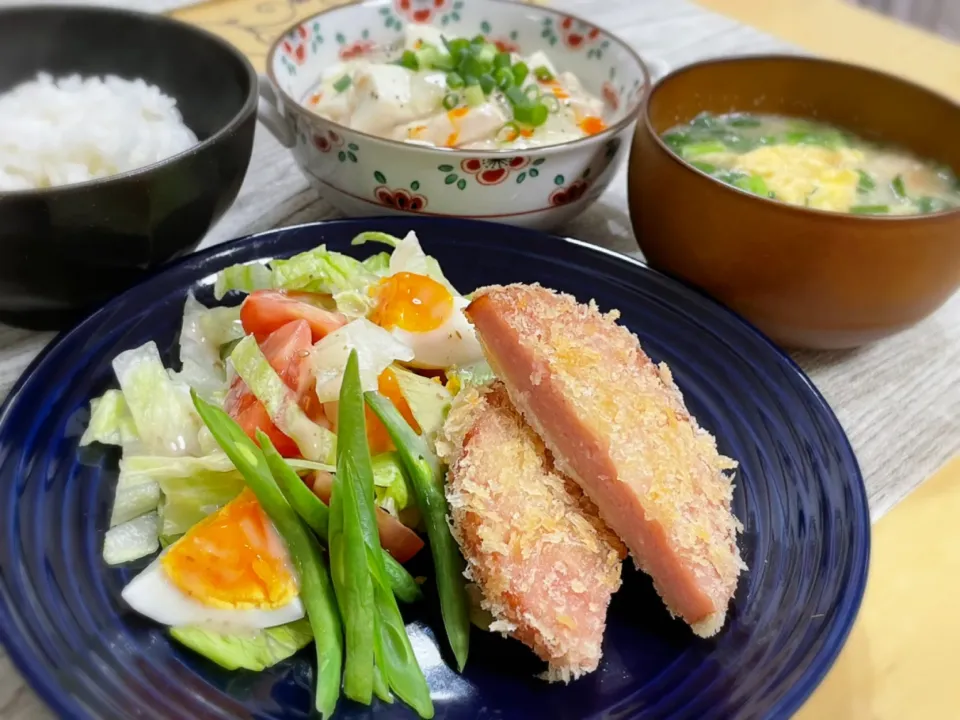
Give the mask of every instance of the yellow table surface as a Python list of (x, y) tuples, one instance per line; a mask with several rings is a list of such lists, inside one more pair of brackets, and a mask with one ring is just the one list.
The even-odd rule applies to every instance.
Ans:
[(736, 19), (819, 55), (869, 66), (902, 76), (947, 95), (960, 103), (960, 46), (935, 35), (893, 20), (873, 11), (838, 0), (694, 0), (701, 6)]
[[(880, 520), (873, 528), (873, 549), (868, 587), (859, 617), (841, 656), (821, 686), (796, 716), (800, 720), (896, 720), (960, 718), (960, 683), (955, 679), (955, 648), (960, 646), (960, 624), (951, 612), (960, 589), (960, 456)], [(697, 0), (702, 6), (730, 16), (818, 54), (876, 67), (905, 77), (960, 100), (960, 46), (836, 0)], [(303, 0), (297, 3), (250, 0), (212, 0), (173, 12), (179, 19), (205, 26), (242, 48), (261, 70), (270, 41), (293, 22), (339, 2), (335, 0)]]

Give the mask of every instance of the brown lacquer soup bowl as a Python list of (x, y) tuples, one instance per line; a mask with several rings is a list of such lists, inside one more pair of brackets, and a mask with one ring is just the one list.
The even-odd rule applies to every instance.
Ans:
[(791, 347), (846, 348), (868, 343), (911, 326), (938, 309), (960, 286), (960, 209), (914, 215), (886, 216), (817, 210), (755, 195), (717, 180), (680, 158), (661, 137), (668, 129), (689, 122), (702, 113), (762, 113), (806, 118), (840, 126), (867, 140), (896, 146), (960, 172), (960, 105), (897, 77), (843, 63), (803, 57), (762, 56), (724, 59), (687, 66), (665, 77), (652, 91), (636, 131), (629, 167), (629, 194), (632, 222), (640, 247), (651, 265), (694, 284), (745, 316), (780, 343)]

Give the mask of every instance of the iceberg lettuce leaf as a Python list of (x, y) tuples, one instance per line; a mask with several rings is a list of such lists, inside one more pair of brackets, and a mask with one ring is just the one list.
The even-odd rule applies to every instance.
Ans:
[(261, 630), (251, 635), (227, 635), (196, 627), (175, 627), (170, 630), (171, 636), (180, 643), (228, 670), (245, 669), (255, 671), (261, 671), (290, 657), (311, 642), (313, 637), (309, 621), (305, 618), (291, 623)]
[(91, 415), (89, 423), (80, 441), (80, 446), (85, 446), (95, 442), (110, 445), (129, 446), (139, 440), (136, 425), (121, 391), (116, 389), (106, 390), (102, 396), (91, 401)]
[(155, 455), (177, 456), (197, 454), (199, 450), (198, 434), (201, 424), (189, 396), (189, 387), (172, 379), (163, 365), (155, 342), (151, 341), (140, 347), (120, 353), (113, 361), (113, 368), (139, 437), (145, 451)]

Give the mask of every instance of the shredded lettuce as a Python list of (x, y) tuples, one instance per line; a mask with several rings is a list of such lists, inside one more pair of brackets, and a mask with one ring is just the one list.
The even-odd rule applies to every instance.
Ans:
[(109, 529), (104, 539), (103, 558), (108, 565), (115, 565), (133, 561), (152, 554), (159, 549), (158, 532), (158, 515), (154, 513), (149, 513), (123, 523)]
[(443, 285), (454, 296), (460, 295), (445, 277), (436, 259), (424, 253), (415, 232), (410, 231), (402, 240), (382, 232), (371, 232), (361, 233), (352, 240), (352, 244), (359, 245), (368, 242), (379, 242), (392, 246), (394, 249), (390, 257), (387, 275), (393, 275), (399, 272), (406, 272), (428, 276)]
[(453, 368), (446, 371), (447, 381), (447, 389), (454, 395), (458, 394), (461, 389), (466, 386), (482, 386), (494, 381), (497, 377), (485, 359), (471, 364)]
[(336, 436), (331, 431), (312, 422), (294, 400), (292, 393), (264, 356), (253, 336), (247, 336), (236, 346), (229, 359), (238, 374), (253, 394), (265, 407), (271, 419), (279, 429), (293, 440), (307, 459), (330, 464), (334, 462)]
[(262, 289), (270, 289), (272, 285), (272, 277), (269, 268), (261, 262), (234, 265), (219, 272), (216, 277), (214, 292), (215, 297), (218, 301), (223, 298), (227, 292), (234, 290), (249, 293)]
[(243, 669), (261, 671), (291, 656), (311, 642), (313, 637), (309, 621), (305, 618), (294, 622), (261, 630), (251, 635), (226, 635), (195, 627), (175, 627), (170, 630), (171, 636), (185, 646), (229, 670)]
[(199, 472), (188, 477), (168, 477), (157, 482), (163, 494), (163, 500), (160, 506), (160, 535), (169, 538), (183, 534), (193, 526), (234, 499), (245, 487), (243, 479), (238, 471), (233, 470), (226, 472), (215, 472), (207, 471)]
[(363, 265), (367, 270), (380, 277), (385, 276), (389, 271), (390, 253), (382, 252), (371, 256), (363, 261)]
[(221, 271), (217, 276), (215, 294), (219, 300), (229, 289), (250, 292), (267, 288), (306, 291), (331, 295), (339, 311), (352, 318), (363, 317), (372, 309), (374, 302), (368, 289), (385, 274), (389, 266), (389, 255), (383, 252), (362, 262), (344, 254), (327, 250), (324, 245), (286, 259), (275, 259), (267, 265), (258, 264), (238, 265)]
[(314, 345), (312, 356), (313, 368), (316, 381), (316, 393), (321, 402), (329, 402), (338, 400), (344, 369), (351, 350), (357, 349), (361, 384), (364, 391), (377, 390), (379, 374), (395, 361), (411, 361), (414, 356), (413, 350), (399, 340), (388, 331), (362, 318), (351, 322), (326, 336)]
[(144, 475), (127, 475), (121, 471), (115, 493), (114, 503), (111, 515), (110, 524), (111, 528), (157, 510), (160, 500), (160, 487), (154, 478)]
[(198, 435), (201, 423), (191, 403), (188, 386), (172, 379), (163, 365), (155, 342), (151, 341), (142, 346), (119, 354), (113, 361), (113, 368), (118, 380), (126, 403), (145, 451), (151, 454), (173, 456), (198, 454), (199, 448)]
[(223, 390), (226, 384), (225, 364), (220, 355), (221, 346), (244, 337), (244, 331), (240, 324), (240, 307), (220, 307), (206, 308), (190, 293), (186, 299), (180, 339), (180, 349), (181, 371), (173, 376), (194, 389), (205, 399), (209, 399), (216, 393)]
[(395, 451), (378, 454), (372, 458), (372, 462), (374, 474), (374, 491), (377, 505), (392, 515), (397, 516), (411, 505), (412, 498), (398, 455)]
[(105, 392), (100, 398), (96, 398), (91, 401), (91, 417), (88, 425), (80, 441), (80, 446), (85, 446), (95, 442), (109, 445), (128, 446), (139, 440), (136, 425), (121, 391), (112, 389)]
[(361, 261), (343, 254), (326, 250), (326, 246), (322, 245), (314, 249), (304, 252), (285, 260), (277, 259), (270, 263), (273, 287), (293, 290), (301, 290), (334, 295), (345, 290), (356, 290), (367, 286), (377, 278), (368, 270)]

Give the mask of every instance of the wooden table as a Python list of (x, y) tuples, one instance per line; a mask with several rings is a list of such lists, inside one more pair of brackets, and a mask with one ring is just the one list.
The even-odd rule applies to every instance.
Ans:
[[(794, 357), (832, 404), (856, 451), (864, 474), (874, 519), (878, 518), (960, 449), (960, 293), (930, 319), (901, 335), (859, 350), (843, 352), (800, 352)], [(703, 4), (787, 37), (797, 46), (742, 23), (682, 0), (552, 0), (551, 5), (586, 17), (617, 32), (648, 58), (670, 67), (713, 56), (742, 53), (811, 51), (885, 67), (960, 98), (960, 47), (891, 23), (854, 8), (845, 8), (836, 0), (702, 0)], [(258, 128), (251, 167), (236, 203), (204, 241), (203, 246), (274, 227), (335, 217), (338, 213), (310, 188), (288, 153), (262, 128)], [(624, 171), (595, 206), (564, 230), (567, 234), (619, 251), (639, 255), (629, 224)], [(5, 395), (26, 366), (53, 336), (0, 326), (0, 397)], [(0, 720), (37, 720), (51, 716), (0, 651)], [(106, 4), (164, 11), (187, 4), (181, 0), (100, 0)]]

